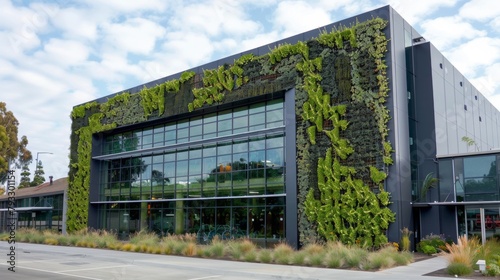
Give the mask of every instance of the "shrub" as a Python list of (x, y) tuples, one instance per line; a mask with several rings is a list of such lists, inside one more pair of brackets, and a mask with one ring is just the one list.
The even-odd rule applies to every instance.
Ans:
[(44, 244), (51, 245), (58, 245), (59, 243), (57, 239), (52, 237), (48, 237), (50, 238), (46, 238), (44, 241)]
[(388, 268), (394, 266), (395, 261), (391, 258), (389, 258), (383, 254), (377, 253), (373, 253), (369, 255), (365, 268), (366, 269), (381, 269)]
[(208, 254), (212, 257), (222, 257), (224, 254), (224, 245), (222, 242), (218, 241), (214, 242), (213, 241), (211, 245), (210, 245), (208, 250), (210, 254)]
[(349, 251), (347, 252), (345, 261), (348, 266), (353, 268), (357, 268), (361, 267), (362, 262), (367, 258), (368, 252), (364, 249), (357, 247), (351, 247)]
[(35, 234), (31, 236), (29, 240), (30, 243), (43, 244), (45, 239), (45, 236), (39, 234)]
[(183, 250), (182, 254), (185, 256), (195, 256), (197, 251), (197, 245), (195, 243), (191, 242), (187, 243)]
[(228, 254), (230, 254), (231, 255), (233, 259), (238, 260), (243, 257), (247, 254), (256, 250), (256, 245), (249, 240), (247, 239), (240, 239), (242, 240), (235, 241), (231, 241), (227, 243)]
[(68, 236), (68, 245), (76, 246), (77, 242), (79, 241), (79, 237), (78, 236), (70, 235), (72, 236)]
[(242, 240), (238, 242), (240, 248), (242, 253), (247, 253), (253, 251), (255, 251), (257, 247), (256, 246), (253, 242), (248, 239), (242, 239)]
[(188, 245), (188, 243), (182, 241), (178, 241), (178, 242), (173, 243), (173, 254), (180, 255), (182, 255), (185, 250), (185, 249)]
[(258, 260), (263, 263), (270, 263), (272, 260), (272, 255), (270, 250), (268, 249), (261, 249), (259, 252), (258, 256)]
[(321, 254), (323, 253), (325, 249), (324, 246), (321, 245), (316, 243), (310, 243), (312, 244), (307, 244), (302, 250), (306, 252), (308, 254), (312, 255), (317, 254)]
[(2, 232), (1, 234), (0, 232), (0, 241), (8, 241), (10, 236), (10, 234), (6, 232)]
[(257, 253), (254, 251), (251, 251), (247, 252), (244, 256), (244, 260), (248, 262), (255, 262), (257, 258)]
[(160, 242), (158, 235), (156, 233), (152, 232), (142, 231), (142, 230), (132, 235), (129, 242), (136, 245), (145, 245), (154, 247), (155, 246)]
[(309, 259), (309, 263), (313, 266), (322, 266), (324, 262), (325, 256), (324, 254), (314, 254), (310, 255), (308, 259)]
[(426, 245), (422, 247), (421, 248), (421, 252), (428, 255), (436, 254), (437, 253), (437, 249), (434, 247), (430, 245)]
[(285, 243), (280, 243), (274, 248), (273, 253), (273, 257), (274, 261), (280, 264), (289, 264), (290, 258), (290, 256), (294, 253), (294, 249), (289, 245)]
[(336, 250), (334, 250), (327, 254), (326, 262), (326, 266), (330, 268), (341, 268), (345, 263), (345, 257), (346, 255), (344, 251)]
[(292, 255), (291, 260), (292, 264), (299, 265), (304, 265), (305, 261), (305, 260), (307, 253), (303, 251), (299, 251), (297, 252), (296, 252)]
[(382, 269), (392, 267), (395, 265), (395, 259), (394, 261), (395, 256), (399, 255), (400, 254), (395, 247), (391, 246), (387, 246), (387, 247), (382, 248), (378, 251), (369, 253), (365, 264), (365, 268), (368, 269)]
[(398, 265), (404, 266), (410, 264), (413, 260), (413, 255), (409, 252), (402, 252), (394, 255), (393, 258), (397, 266)]
[(447, 270), (448, 274), (453, 275), (462, 276), (471, 274), (473, 271), (472, 267), (469, 266), (462, 263), (452, 263), (448, 265)]
[(416, 248), (418, 252), (426, 253), (422, 249), (426, 246), (431, 246), (435, 248), (437, 254), (437, 251), (443, 249), (441, 248), (445, 248), (446, 243), (444, 237), (441, 235), (431, 234), (426, 236), (417, 244)]
[(490, 263), (492, 264), (488, 264), (486, 267), (485, 275), (490, 276), (499, 276), (500, 274), (500, 265), (494, 264), (496, 263)]
[(127, 244), (123, 244), (121, 247), (121, 250), (124, 251), (133, 251), (132, 249), (133, 245), (134, 247), (135, 245), (129, 243), (125, 243)]

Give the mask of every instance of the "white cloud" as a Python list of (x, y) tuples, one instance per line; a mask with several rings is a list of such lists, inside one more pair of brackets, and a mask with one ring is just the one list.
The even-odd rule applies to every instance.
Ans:
[(471, 0), (463, 5), (460, 10), (459, 13), (462, 17), (476, 20), (481, 21), (485, 21), (496, 18), (500, 17), (500, 6), (498, 1), (486, 0)]
[(105, 23), (102, 28), (104, 38), (103, 41), (106, 49), (110, 49), (123, 55), (129, 52), (132, 53), (146, 55), (150, 53), (155, 47), (156, 41), (164, 35), (165, 31), (163, 27), (149, 20), (141, 18), (133, 18), (119, 23)]
[(331, 23), (330, 17), (328, 12), (315, 5), (311, 5), (311, 2), (299, 1), (283, 1), (279, 3), (278, 7), (275, 11), (275, 16), (274, 25), (276, 29), (282, 33), (283, 37), (291, 36), (296, 34), (314, 29), (325, 25)]
[(92, 10), (98, 11), (101, 10), (109, 11), (113, 11), (113, 13), (136, 13), (144, 11), (148, 11), (161, 12), (167, 8), (169, 3), (174, 1), (151, 0), (135, 1), (111, 0), (104, 1), (96, 0), (81, 0), (82, 5), (92, 7)]
[(383, 3), (389, 4), (408, 22), (413, 25), (418, 24), (419, 21), (430, 16), (441, 8), (446, 7), (452, 7), (457, 4), (458, 0), (417, 0), (419, 1), (411, 0), (382, 0)]
[[(497, 109), (500, 110), (500, 75), (497, 73), (500, 73), (500, 62), (491, 65), (485, 68), (484, 74), (476, 78), (471, 79), (471, 83), (473, 83), (477, 89), (489, 99), (490, 99), (493, 104), (496, 104)], [(493, 102), (497, 100), (499, 102)]]
[(37, 52), (34, 56), (43, 59), (50, 59), (52, 63), (61, 65), (63, 67), (80, 64), (86, 61), (89, 55), (90, 51), (88, 47), (80, 42), (72, 40), (50, 39), (44, 46), (42, 51)]
[(496, 17), (498, 18), (493, 19), (490, 23), (491, 28), (497, 32), (498, 33), (500, 33), (500, 17)]
[(0, 2), (1, 9), (0, 10), (0, 30), (2, 30), (3, 35), (2, 42), (7, 43), (1, 52), (13, 52), (20, 53), (27, 50), (31, 50), (39, 46), (41, 42), (40, 36), (50, 31), (49, 18), (53, 16), (57, 11), (57, 7), (53, 5), (36, 3), (31, 4), (29, 7), (20, 7), (12, 5), (11, 1), (5, 0)]
[(244, 51), (252, 49), (266, 45), (274, 42), (283, 38), (278, 33), (277, 31), (273, 31), (268, 33), (258, 34), (255, 36), (251, 38), (246, 39), (241, 42), (241, 51)]
[(457, 16), (452, 16), (450, 17), (441, 17), (434, 19), (429, 19), (422, 22), (421, 25), (423, 29), (422, 33), (426, 39), (431, 41), (437, 48), (441, 50), (453, 45), (463, 39), (470, 39), (485, 36), (487, 32), (475, 29), (472, 25), (461, 18)]
[(487, 66), (500, 58), (500, 38), (479, 37), (458, 46), (445, 53), (445, 55), (460, 72), (469, 77), (477, 77), (477, 69), (481, 66)]
[(97, 39), (97, 26), (99, 21), (92, 12), (86, 9), (78, 9), (70, 7), (71, 8), (62, 9), (53, 17), (51, 19), (55, 27), (62, 31), (65, 38), (85, 39), (87, 41), (93, 41)]
[(169, 23), (173, 29), (199, 33), (209, 36), (219, 36), (223, 34), (233, 37), (244, 37), (250, 34), (254, 34), (261, 28), (260, 24), (251, 20), (245, 12), (244, 6), (236, 1), (224, 0), (206, 1), (199, 3), (192, 4), (181, 7), (179, 11)]

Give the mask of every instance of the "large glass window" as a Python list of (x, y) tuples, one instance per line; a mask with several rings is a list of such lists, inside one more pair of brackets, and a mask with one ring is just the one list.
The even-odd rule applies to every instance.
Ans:
[[(176, 233), (196, 233), (200, 242), (207, 242), (217, 235), (223, 239), (229, 238), (248, 237), (264, 246), (278, 243), (284, 237), (285, 152), (284, 117), (283, 98), (222, 111), (109, 136), (105, 137), (103, 154), (112, 159), (101, 160), (99, 175), (101, 181), (100, 200), (107, 203), (100, 206), (100, 222), (103, 228), (116, 231), (122, 238), (140, 230), (150, 230), (162, 235)], [(115, 154), (136, 150), (141, 151), (127, 157)]]
[(119, 237), (126, 238), (132, 233), (142, 230), (147, 230), (155, 232), (161, 235), (191, 233), (196, 235), (200, 243), (207, 243), (217, 236), (224, 240), (245, 237), (262, 246), (270, 246), (278, 243), (285, 238), (285, 202), (283, 197), (273, 197), (271, 198), (251, 198), (181, 201), (169, 202), (155, 201), (144, 203), (123, 203), (107, 204), (100, 206), (101, 219), (101, 227), (108, 230), (118, 233)]
[(226, 110), (201, 116), (194, 117), (184, 120), (155, 126), (117, 134), (105, 137), (103, 148), (103, 154), (112, 154), (155, 147), (159, 147), (199, 140), (249, 132), (270, 128), (279, 127), (284, 125), (284, 119), (283, 98), (274, 100)]
[(499, 200), (499, 189), (497, 183), (497, 178), (496, 157), (493, 155), (489, 155), (485, 156), (481, 156), (467, 157), (463, 159), (464, 175), (464, 179), (465, 201), (492, 201)]
[[(283, 107), (283, 98), (204, 115), (179, 121), (110, 136), (105, 139), (105, 154), (115, 153), (152, 148), (161, 148), (162, 154), (114, 159), (104, 162), (101, 173), (100, 201), (166, 199), (208, 197), (226, 197), (252, 195), (283, 194), (285, 189), (284, 184), (284, 132), (266, 135), (266, 129), (284, 126)], [(207, 138), (205, 143), (190, 147), (189, 142)], [(236, 135), (233, 140), (217, 141), (218, 137)], [(182, 148), (168, 146), (183, 143)], [(254, 135), (251, 131), (259, 131)]]
[(110, 160), (107, 165), (108, 180), (102, 183), (101, 200), (107, 201), (122, 200), (140, 200), (156, 198), (179, 198), (279, 194), (284, 193), (284, 134), (251, 137), (218, 143), (212, 143), (195, 148), (171, 151), (163, 155), (136, 157)]

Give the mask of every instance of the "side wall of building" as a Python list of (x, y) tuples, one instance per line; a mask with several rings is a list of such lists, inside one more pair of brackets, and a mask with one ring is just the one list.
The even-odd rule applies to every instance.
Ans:
[[(425, 177), (430, 174), (437, 178), (441, 178), (438, 172), (439, 157), (469, 152), (487, 151), (500, 145), (500, 139), (498, 135), (499, 125), (498, 121), (500, 114), (496, 108), (480, 93), (471, 84), (431, 43), (425, 42), (414, 46), (408, 50), (414, 66), (414, 83), (415, 93), (412, 97), (415, 105), (415, 138), (412, 142), (418, 151), (413, 159), (416, 163), (417, 170), (415, 202), (450, 202), (456, 200), (448, 185), (445, 190), (438, 187), (430, 189), (423, 198), (419, 195)], [(415, 209), (419, 218), (416, 222), (422, 237), (429, 234), (436, 233), (442, 234), (454, 240), (458, 236), (457, 213), (455, 207), (430, 207)], [(462, 137), (467, 137), (474, 142), (469, 144)]]
[[(470, 152), (487, 151), (500, 147), (500, 112), (473, 85), (430, 43), (431, 62), (433, 89), (433, 101), (435, 108), (434, 112), (436, 129), (435, 133), (436, 137), (437, 151), (437, 155), (443, 155), (458, 154)], [(467, 142), (462, 140), (464, 136), (474, 141), (474, 144), (468, 146)]]

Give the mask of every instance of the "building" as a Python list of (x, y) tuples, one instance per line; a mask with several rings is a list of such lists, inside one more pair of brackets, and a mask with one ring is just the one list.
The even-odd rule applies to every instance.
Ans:
[[(17, 227), (21, 228), (25, 227), (34, 228), (42, 230), (48, 229), (63, 232), (64, 213), (63, 209), (64, 201), (64, 194), (68, 186), (68, 177), (55, 180), (50, 179), (50, 181), (34, 187), (29, 187), (15, 190), (15, 196), (9, 196), (15, 198), (15, 211), (17, 214)], [(13, 205), (9, 201), (9, 197), (6, 193), (0, 196), (0, 232), (5, 231), (9, 225), (10, 211), (9, 205)]]
[[(423, 201), (413, 202), (414, 212), (420, 223), (416, 224), (417, 230), (427, 233), (441, 233), (448, 237), (452, 238), (457, 235), (479, 236), (485, 239), (493, 236), (500, 237), (500, 209), (499, 205), (500, 195), (498, 163), (500, 159), (500, 153), (497, 149), (492, 151), (474, 152), (460, 154), (438, 155), (437, 162), (439, 173), (439, 189), (431, 194), (431, 197)], [(439, 223), (432, 223), (437, 215)]]
[[(442, 233), (455, 240), (459, 233), (456, 206), (435, 207), (426, 201), (442, 201), (443, 192), (451, 187), (443, 182), (420, 195), (422, 182), (427, 175), (441, 176), (439, 165), (447, 156), (467, 152), (472, 148), (462, 139), (465, 135), (481, 152), (500, 147), (499, 138), (500, 113), (435, 49), (389, 5), (333, 24), (235, 55), (74, 107), (70, 154), (70, 178), (68, 194), (68, 231), (87, 227), (111, 230), (124, 237), (139, 230), (150, 230), (160, 233), (195, 233), (202, 243), (217, 235), (226, 238), (246, 236), (266, 247), (284, 240), (296, 246), (323, 239), (338, 239), (344, 242), (377, 245), (390, 241), (399, 241), (402, 227), (416, 230), (415, 238), (431, 233)], [(499, 204), (498, 195), (492, 206)]]

